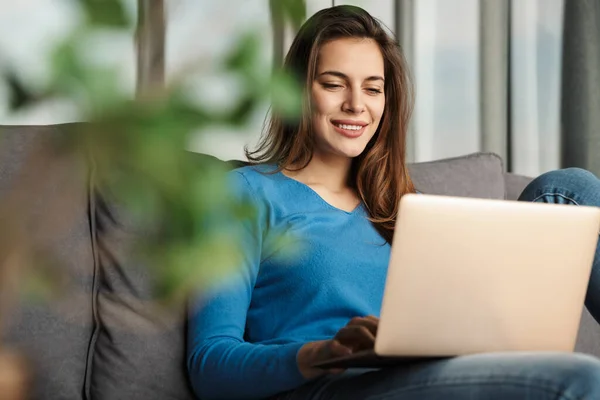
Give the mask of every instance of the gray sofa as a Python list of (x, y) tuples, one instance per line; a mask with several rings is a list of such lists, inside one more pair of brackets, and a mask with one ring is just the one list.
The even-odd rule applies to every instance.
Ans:
[[(104, 193), (99, 192), (92, 165), (87, 158), (64, 153), (56, 143), (65, 133), (65, 126), (0, 126), (0, 202), (12, 196), (15, 181), (37, 177), (39, 183), (31, 193), (22, 194), (18, 199), (28, 210), (27, 215), (19, 215), (19, 224), (34, 241), (36, 252), (54, 261), (52, 268), (58, 268), (62, 274), (63, 289), (49, 298), (22, 297), (11, 310), (0, 334), (1, 343), (17, 348), (28, 357), (33, 374), (32, 399), (193, 399), (187, 379), (184, 358), (185, 334), (185, 310), (159, 315), (149, 304), (152, 276), (133, 250), (136, 242), (143, 238), (145, 228), (137, 224)], [(515, 199), (528, 182), (529, 178), (503, 173), (502, 159), (490, 153), (479, 153), (462, 157), (412, 165), (410, 169), (417, 188), (426, 193), (502, 199)], [(578, 351), (600, 355), (600, 334), (589, 314), (585, 310), (577, 346)], [(50, 202), (67, 209), (68, 218), (47, 212)], [(232, 169), (241, 162), (230, 162)]]

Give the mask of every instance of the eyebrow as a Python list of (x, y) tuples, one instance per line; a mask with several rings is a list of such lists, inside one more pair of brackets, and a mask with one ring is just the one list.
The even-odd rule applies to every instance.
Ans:
[[(349, 80), (348, 76), (341, 72), (337, 71), (325, 71), (321, 73), (320, 72), (319, 76), (328, 75), (330, 75), (338, 77), (347, 80)], [(384, 82), (386, 81), (383, 77), (376, 75), (365, 78), (365, 81), (373, 81), (380, 80)]]

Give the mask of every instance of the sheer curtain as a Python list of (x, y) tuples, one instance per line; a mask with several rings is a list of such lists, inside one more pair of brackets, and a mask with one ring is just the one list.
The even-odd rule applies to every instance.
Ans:
[(513, 171), (524, 174), (534, 176), (546, 171), (560, 167), (560, 92), (563, 4), (563, 0), (512, 0), (512, 27), (511, 31), (512, 53), (511, 67), (512, 81), (512, 107), (511, 162)]
[(600, 0), (582, 0), (565, 2), (563, 59), (561, 123), (562, 131), (562, 160), (564, 167), (573, 166), (586, 168), (600, 177), (600, 24)]
[(479, 119), (479, 76), (478, 65), (479, 53), (478, 18), (479, 8), (478, 0), (419, 0), (415, 2), (414, 63), (413, 67), (415, 78), (417, 96), (414, 119), (415, 161), (424, 161), (461, 155), (480, 150)]

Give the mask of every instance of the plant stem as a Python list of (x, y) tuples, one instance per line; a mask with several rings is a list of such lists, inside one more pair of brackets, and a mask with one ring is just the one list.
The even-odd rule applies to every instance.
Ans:
[(138, 98), (146, 98), (164, 87), (165, 79), (165, 46), (166, 26), (165, 17), (164, 0), (138, 0), (137, 52), (137, 94)]

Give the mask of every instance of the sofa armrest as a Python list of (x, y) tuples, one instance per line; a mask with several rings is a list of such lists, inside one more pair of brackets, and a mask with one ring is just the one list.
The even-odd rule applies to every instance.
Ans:
[(575, 351), (600, 357), (600, 330), (596, 322), (587, 309), (584, 308), (582, 315), (576, 344)]
[(505, 185), (505, 200), (517, 200), (520, 195), (527, 185), (531, 182), (533, 178), (521, 175), (510, 173), (504, 173)]

